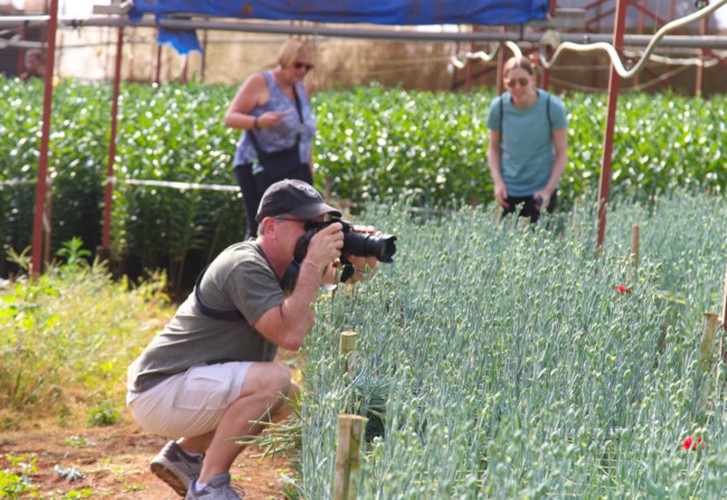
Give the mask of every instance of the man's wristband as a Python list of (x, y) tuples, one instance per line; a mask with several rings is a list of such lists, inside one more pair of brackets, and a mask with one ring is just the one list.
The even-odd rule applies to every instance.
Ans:
[(258, 122), (259, 116), (256, 116), (254, 119), (253, 125), (253, 129), (258, 130), (259, 130), (260, 126), (259, 128)]

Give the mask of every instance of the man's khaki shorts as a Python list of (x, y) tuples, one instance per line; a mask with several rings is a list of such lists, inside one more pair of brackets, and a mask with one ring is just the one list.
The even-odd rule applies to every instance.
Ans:
[(170, 377), (143, 393), (127, 393), (127, 403), (136, 418), (145, 430), (170, 438), (191, 437), (202, 435), (214, 430), (226, 409), (239, 398), (244, 381), (252, 362), (229, 362), (227, 363), (195, 366), (182, 373)]

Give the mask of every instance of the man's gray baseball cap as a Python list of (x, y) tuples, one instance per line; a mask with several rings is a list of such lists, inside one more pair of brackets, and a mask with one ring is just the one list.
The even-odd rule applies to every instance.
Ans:
[(265, 217), (273, 217), (288, 214), (307, 219), (311, 219), (328, 214), (337, 217), (341, 217), (341, 212), (325, 203), (320, 194), (310, 185), (305, 182), (294, 179), (286, 179), (272, 184), (264, 193), (258, 208), (256, 220), (259, 224)]

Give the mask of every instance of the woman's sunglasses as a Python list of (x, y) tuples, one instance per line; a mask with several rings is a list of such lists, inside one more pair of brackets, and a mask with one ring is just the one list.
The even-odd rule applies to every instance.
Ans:
[(518, 79), (506, 79), (505, 82), (508, 87), (513, 88), (518, 84), (523, 87), (526, 87), (529, 83), (529, 79), (525, 78), (520, 78)]
[(294, 62), (293, 67), (297, 70), (299, 70), (305, 68), (306, 72), (309, 71), (315, 67), (313, 66), (315, 65), (301, 62)]

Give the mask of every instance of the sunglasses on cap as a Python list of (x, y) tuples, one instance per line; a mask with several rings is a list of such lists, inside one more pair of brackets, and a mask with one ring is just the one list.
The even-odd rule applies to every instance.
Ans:
[(314, 68), (314, 65), (312, 64), (300, 62), (295, 62), (294, 64), (293, 62), (293, 67), (297, 70), (299, 70), (305, 68), (306, 72), (309, 71)]
[(513, 88), (518, 84), (523, 87), (525, 87), (529, 84), (530, 80), (527, 78), (519, 78), (517, 79), (506, 79), (505, 82), (508, 87)]

